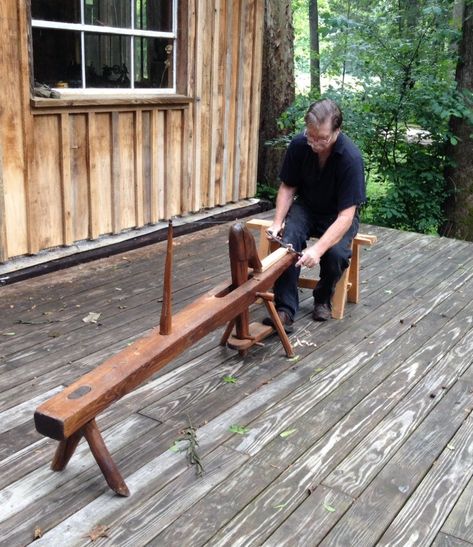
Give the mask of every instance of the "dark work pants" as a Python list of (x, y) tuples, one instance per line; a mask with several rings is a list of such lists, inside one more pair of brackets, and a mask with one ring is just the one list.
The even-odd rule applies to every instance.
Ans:
[[(329, 305), (336, 285), (344, 271), (348, 267), (351, 256), (351, 243), (358, 230), (359, 220), (356, 216), (351, 226), (340, 241), (325, 252), (320, 261), (320, 280), (313, 292), (314, 303), (325, 303)], [(306, 248), (308, 238), (313, 237), (321, 237), (336, 218), (332, 216), (319, 216), (310, 211), (307, 207), (296, 200), (291, 207), (285, 220), (283, 239), (287, 243), (291, 243), (296, 251), (301, 251)], [(281, 275), (274, 285), (275, 303), (277, 309), (286, 311), (293, 320), (299, 306), (299, 300), (297, 283), (300, 273), (300, 267), (291, 266)]]

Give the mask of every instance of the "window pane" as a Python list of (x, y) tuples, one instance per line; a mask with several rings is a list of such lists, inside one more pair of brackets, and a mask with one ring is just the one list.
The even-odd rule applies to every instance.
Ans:
[(173, 40), (161, 38), (147, 38), (135, 37), (135, 88), (173, 88)]
[(33, 28), (33, 54), (34, 76), (35, 80), (41, 83), (45, 83), (52, 87), (82, 87), (82, 82), (81, 73), (80, 36), (80, 32), (62, 30)]
[(71, 0), (67, 1), (61, 0), (32, 0), (31, 4), (32, 16), (33, 19), (38, 19), (58, 22), (77, 23), (81, 23), (80, 14), (80, 0)]
[(85, 0), (84, 12), (85, 22), (87, 24), (125, 28), (131, 28), (131, 4), (130, 0)]
[(172, 0), (135, 0), (135, 28), (142, 30), (150, 30), (172, 32)]
[(86, 33), (85, 40), (86, 88), (130, 88), (130, 60), (131, 38), (126, 36)]

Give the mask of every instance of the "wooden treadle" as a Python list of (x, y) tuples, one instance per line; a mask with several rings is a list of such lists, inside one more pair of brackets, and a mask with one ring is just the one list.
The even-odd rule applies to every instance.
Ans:
[(274, 331), (273, 327), (265, 325), (259, 322), (253, 322), (249, 324), (250, 339), (240, 339), (236, 338), (234, 331), (230, 336), (227, 343), (228, 347), (239, 351), (248, 349), (256, 343), (261, 341), (268, 336), (271, 335)]

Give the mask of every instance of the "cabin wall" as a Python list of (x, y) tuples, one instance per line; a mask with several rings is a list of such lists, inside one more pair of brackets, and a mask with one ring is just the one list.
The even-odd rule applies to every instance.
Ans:
[(179, 25), (181, 50), (178, 56), (178, 96), (141, 99), (34, 100), (31, 96), (31, 82), (28, 4), (14, 0), (3, 0), (0, 4), (0, 71), (9, 76), (0, 80), (0, 260), (51, 248), (151, 224), (171, 217), (253, 196), (255, 192), (264, 3), (256, 0), (190, 0), (181, 4)]

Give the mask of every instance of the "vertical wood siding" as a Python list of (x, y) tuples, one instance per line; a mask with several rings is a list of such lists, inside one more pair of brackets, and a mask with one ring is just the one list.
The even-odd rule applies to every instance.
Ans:
[(192, 98), (189, 104), (146, 104), (111, 106), (96, 104), (92, 106), (40, 108), (30, 104), (30, 61), (28, 57), (28, 13), (23, 2), (6, 0), (0, 4), (1, 55), (0, 70), (10, 76), (0, 84), (1, 115), (0, 202), (0, 260), (78, 241), (147, 225), (175, 216), (253, 196), (256, 188), (256, 160), (260, 86), (264, 3), (259, 0), (188, 0), (185, 18), (180, 21), (187, 50), (178, 69), (186, 78), (179, 92)]

